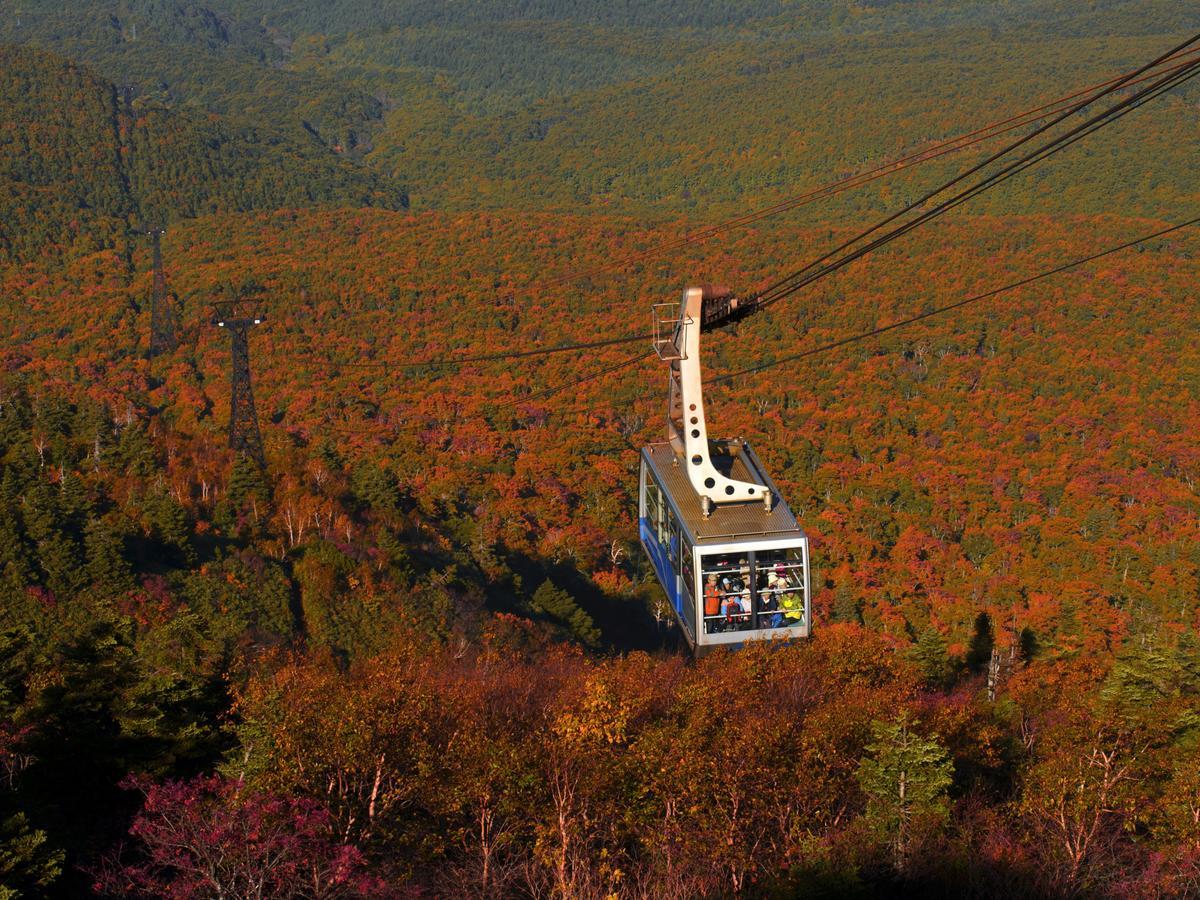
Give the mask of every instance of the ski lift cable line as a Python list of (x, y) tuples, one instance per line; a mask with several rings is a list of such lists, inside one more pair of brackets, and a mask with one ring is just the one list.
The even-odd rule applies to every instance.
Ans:
[(630, 335), (596, 341), (562, 344), (516, 351), (508, 351), (465, 357), (435, 359), (423, 362), (402, 363), (380, 362), (329, 362), (334, 368), (409, 369), (438, 368), (463, 364), (498, 361), (555, 354), (579, 350), (600, 348), (631, 343), (637, 341), (647, 341), (653, 339), (653, 334), (648, 332), (643, 334)]
[(827, 198), (955, 152), (971, 147), (1032, 123), (1060, 111), (1063, 105), (1083, 95), (1120, 82), (1128, 87), (1181, 67), (1193, 60), (1186, 59), (1200, 51), (1192, 50), (1171, 55), (1166, 61), (1174, 65), (1158, 72), (1145, 73), (1133, 80), (1124, 80), (1126, 76), (1118, 76), (1077, 90), (1053, 101), (943, 141), (880, 165), (776, 202), (771, 205), (689, 232), (678, 238), (634, 252), (598, 266), (568, 272), (547, 280), (531, 282), (524, 289), (553, 287), (594, 276), (618, 271), (634, 263), (652, 259), (693, 244), (700, 243), (725, 232), (756, 223), (815, 201)]
[[(937, 308), (901, 320), (765, 363), (707, 379), (702, 383), (706, 386), (727, 383), (743, 376), (765, 371), (783, 364), (819, 355), (900, 329), (924, 320), (953, 311), (1085, 265), (1089, 263), (1144, 243), (1200, 224), (1199, 216), (1036, 274)], [(566, 383), (555, 385), (532, 395), (502, 404), (499, 409), (543, 399), (608, 375), (656, 355), (649, 353), (635, 356), (602, 370)]]
[(891, 216), (790, 276), (777, 282), (772, 288), (757, 294), (751, 299), (752, 312), (772, 305), (819, 279), (833, 273), (859, 258), (941, 215), (1064, 149), (1086, 136), (1117, 120), (1150, 100), (1200, 74), (1199, 60), (1141, 90), (991, 174), (912, 219), (899, 225), (870, 242), (833, 259), (840, 252), (944, 190), (951, 184), (961, 180), (960, 176), (898, 213)]
[(1039, 273), (929, 311), (914, 315), (896, 322), (810, 349), (782, 357), (775, 360), (707, 379), (704, 385), (727, 383), (743, 376), (758, 373), (786, 363), (817, 355), (875, 337), (942, 314), (965, 307), (1076, 268), (1119, 252), (1184, 229), (1200, 225), (1200, 216), (1171, 226)]
[[(962, 182), (982, 171), (1099, 100), (1114, 93), (1136, 78), (1155, 68), (1200, 41), (1199, 33), (1148, 63), (1074, 103), (1026, 135), (1012, 142), (904, 207), (815, 260), (760, 290), (752, 301), (759, 308), (776, 302), (776, 293), (788, 289), (805, 275), (876, 232), (896, 221)], [(1187, 62), (1179, 72), (1169, 74), (1166, 78), (1176, 78), (1182, 73), (1195, 72), (1196, 62)], [(1052, 144), (1078, 132), (1079, 126), (1058, 139), (1052, 140)], [(921, 222), (932, 218), (935, 213), (931, 210), (920, 217)], [(1155, 88), (1151, 86), (1137, 93), (1142, 94)], [(1108, 111), (1121, 107), (1129, 101), (1124, 101)]]
[[(548, 286), (609, 270), (615, 266), (656, 256), (708, 238), (731, 228), (754, 223), (809, 202), (839, 193), (948, 154), (1030, 124), (1062, 108), (1062, 104), (1106, 86), (1115, 85), (1131, 86), (1166, 73), (1177, 73), (1200, 61), (1200, 49), (1168, 54), (1163, 61), (1175, 64), (1156, 72), (1146, 73), (1143, 66), (1140, 77), (1131, 80), (1128, 75), (1109, 79), (1006, 119), (995, 122), (864, 173), (859, 173), (773, 205), (699, 230), (667, 244), (650, 248), (596, 269), (580, 272), (540, 284)], [(490, 362), (569, 352), (573, 350), (590, 349), (649, 339), (651, 334), (613, 338), (609, 340), (562, 344), (557, 346), (469, 356), (453, 359), (434, 359), (417, 362), (331, 362), (337, 368), (378, 368), (382, 370), (444, 367), (479, 362)]]
[(772, 305), (817, 280), (838, 270), (853, 261), (966, 202), (979, 194), (1000, 184), (1054, 154), (1063, 150), (1102, 127), (1113, 122), (1179, 83), (1200, 74), (1200, 65), (1185, 74), (1181, 74), (1178, 81), (1148, 90), (1145, 95), (1133, 98), (1119, 109), (1115, 108), (1085, 123), (1078, 129), (1060, 139), (1042, 147), (941, 204), (916, 219), (902, 225), (880, 238), (823, 267), (801, 281), (763, 302), (760, 307)]
[[(1087, 126), (1085, 130), (1075, 135), (1068, 140), (1042, 155), (1023, 162), (1016, 167), (996, 177), (988, 186), (993, 187), (1024, 171), (1046, 157), (1066, 148), (1102, 127), (1115, 121), (1147, 102), (1200, 73), (1200, 67), (1183, 76), (1178, 82), (1161, 86), (1152, 93), (1140, 98), (1111, 117)], [(952, 209), (956, 206), (972, 198), (967, 196), (955, 199), (947, 209)]]
[[(963, 180), (1113, 91), (1149, 79), (1138, 77), (1168, 61), (1180, 59), (1186, 48), (1200, 40), (1199, 34), (1139, 69), (1105, 83), (1107, 87), (1080, 103), (1074, 104), (1062, 114), (935, 189), (793, 273), (749, 298), (754, 312), (765, 308), (955, 207), (1115, 120), (1153, 98), (1200, 73), (1200, 58), (1191, 51), (1192, 59), (1153, 74), (1157, 81), (1002, 169), (985, 177), (974, 185), (871, 242), (837, 259), (833, 257)], [(421, 362), (362, 362), (332, 363), (336, 368), (399, 369), (437, 368), (462, 364), (524, 358), (625, 344), (653, 338), (651, 334), (635, 334), (596, 341), (562, 344), (549, 347), (500, 352), (466, 357), (434, 359)]]
[[(988, 136), (992, 137), (1030, 123), (1044, 116), (1029, 116), (1062, 107), (1063, 103), (1100, 88), (1129, 86), (1166, 74), (1194, 73), (1194, 67), (1200, 60), (1197, 50), (1186, 51), (1176, 50), (1137, 70), (1078, 91), (1045, 105), (983, 127), (875, 170), (824, 186), (799, 197), (696, 232), (678, 242), (641, 252), (645, 254), (654, 254), (683, 246), (694, 240), (697, 235), (712, 235), (732, 224), (747, 224), (792, 208), (789, 204), (796, 200), (818, 199), (863, 184), (899, 170), (894, 167), (913, 159), (912, 166), (952, 151), (938, 149), (989, 131), (999, 126), (1009, 126)], [(639, 334), (597, 341), (562, 344), (549, 347), (500, 352), (466, 357), (434, 359), (418, 362), (331, 362), (336, 368), (397, 369), (437, 368), (469, 363), (499, 361), (603, 347), (651, 339), (652, 334)], [(803, 272), (849, 246), (880, 227), (918, 206), (924, 201), (916, 201), (868, 231), (857, 236), (799, 271)], [(769, 288), (760, 294), (759, 305), (764, 307), (775, 301), (768, 296)], [(932, 193), (939, 193), (976, 170), (970, 170)], [(1165, 62), (1174, 62), (1172, 66), (1150, 74), (1146, 72)], [(1200, 39), (1199, 35), (1180, 47), (1183, 47)], [(1072, 112), (1079, 110), (1080, 104), (1072, 106)], [(859, 177), (868, 179), (853, 184)], [(1026, 138), (1011, 146), (1019, 146)], [(1094, 98), (1083, 105), (1094, 103)], [(970, 144), (962, 144), (957, 150)], [(1001, 151), (993, 160), (1006, 151)]]

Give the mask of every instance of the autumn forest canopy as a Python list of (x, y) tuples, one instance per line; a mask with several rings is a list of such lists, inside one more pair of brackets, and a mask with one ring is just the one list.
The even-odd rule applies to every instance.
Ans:
[[(1200, 217), (1200, 80), (1183, 82), (1051, 156), (704, 342), (706, 376), (754, 370), (706, 387), (709, 434), (749, 439), (811, 542), (812, 638), (692, 658), (638, 539), (638, 451), (665, 436), (666, 372), (646, 341), (537, 356), (511, 353), (648, 333), (651, 307), (704, 282), (752, 293), (821, 256), (1042, 124), (1060, 99), (1137, 69), (1200, 30), (1195, 10), (1172, 0), (745, 0), (354, 2), (350, 0), (0, 0), (0, 898), (69, 897), (1179, 897), (1200, 895), (1200, 232), (1185, 227), (980, 301), (958, 302)], [(241, 315), (262, 450), (229, 447)], [(161, 226), (162, 283), (148, 230)]]

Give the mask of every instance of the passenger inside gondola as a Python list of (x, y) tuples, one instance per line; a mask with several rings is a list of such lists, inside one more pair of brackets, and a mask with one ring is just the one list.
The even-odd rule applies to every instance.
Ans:
[(752, 565), (748, 555), (705, 557), (703, 565), (704, 591), (704, 631), (708, 634), (797, 627), (805, 624), (805, 601), (802, 561), (792, 550), (759, 551)]
[(765, 588), (760, 588), (759, 628), (777, 628), (782, 624), (783, 616), (778, 612), (779, 606), (778, 596), (780, 583), (776, 573), (772, 572), (767, 575)]
[(721, 610), (727, 629), (733, 625), (742, 611), (738, 595), (732, 592), (725, 593), (722, 603)]
[(708, 633), (715, 631), (715, 621), (720, 615), (721, 597), (716, 574), (709, 574), (706, 579), (704, 593), (704, 614)]
[(787, 627), (797, 626), (803, 624), (804, 616), (804, 600), (801, 592), (794, 590), (787, 590), (780, 596), (780, 604), (783, 611), (784, 620), (783, 625)]

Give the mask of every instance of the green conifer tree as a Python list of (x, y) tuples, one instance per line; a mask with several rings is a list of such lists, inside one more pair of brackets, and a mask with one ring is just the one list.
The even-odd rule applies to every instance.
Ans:
[(46, 833), (39, 829), (33, 829), (23, 811), (0, 819), (0, 900), (18, 900), (18, 898), (46, 896), (46, 892), (62, 872), (64, 851), (49, 846)]
[(196, 554), (192, 544), (192, 528), (187, 511), (173, 496), (164, 490), (158, 490), (143, 498), (141, 505), (144, 520), (158, 541), (176, 552), (179, 561), (189, 564), (195, 561)]
[(92, 510), (92, 504), (85, 485), (79, 477), (67, 470), (60, 485), (61, 499), (61, 507), (64, 517), (78, 528), (90, 517)]
[(920, 634), (916, 643), (909, 648), (908, 656), (920, 669), (927, 683), (932, 687), (939, 688), (946, 687), (953, 678), (954, 664), (947, 651), (947, 641), (936, 627), (929, 625)]
[(855, 624), (862, 624), (861, 602), (856, 598), (850, 584), (841, 583), (836, 589), (833, 608), (833, 618), (835, 622), (839, 622)]
[(252, 500), (262, 504), (268, 502), (270, 497), (270, 488), (265, 474), (249, 456), (240, 452), (234, 461), (231, 471), (228, 493), (229, 498), (236, 506), (241, 507)]
[(896, 870), (904, 873), (912, 841), (918, 836), (944, 824), (949, 814), (948, 789), (952, 781), (953, 765), (946, 748), (934, 737), (923, 738), (913, 730), (914, 722), (907, 711), (892, 723), (875, 722), (873, 732), (874, 742), (866, 748), (868, 755), (859, 763), (858, 780), (867, 798), (866, 820), (873, 831), (889, 845)]
[(145, 478), (151, 475), (156, 469), (158, 464), (156, 453), (141, 422), (136, 422), (122, 429), (110, 454), (118, 469), (127, 474)]
[(535, 591), (530, 602), (535, 609), (543, 613), (565, 629), (580, 642), (590, 647), (598, 646), (600, 639), (600, 633), (591, 617), (581, 609), (570, 595), (547, 579)]
[(370, 461), (365, 461), (354, 468), (352, 476), (352, 489), (357, 502), (373, 510), (383, 514), (393, 514), (399, 509), (400, 495), (396, 479), (390, 471)]
[(87, 579), (102, 596), (115, 596), (131, 590), (134, 585), (131, 567), (125, 557), (124, 546), (124, 536), (115, 529), (108, 519), (91, 519), (85, 529), (86, 564), (85, 568)]
[(24, 587), (32, 581), (33, 568), (22, 531), (21, 524), (14, 505), (0, 491), (0, 577), (15, 589)]

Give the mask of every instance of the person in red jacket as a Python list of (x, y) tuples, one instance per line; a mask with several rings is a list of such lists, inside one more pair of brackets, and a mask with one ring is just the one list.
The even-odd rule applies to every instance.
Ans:
[(704, 593), (704, 614), (706, 618), (706, 625), (709, 632), (716, 630), (717, 621), (709, 618), (719, 616), (721, 612), (720, 594), (715, 575), (709, 575), (706, 581)]

